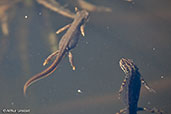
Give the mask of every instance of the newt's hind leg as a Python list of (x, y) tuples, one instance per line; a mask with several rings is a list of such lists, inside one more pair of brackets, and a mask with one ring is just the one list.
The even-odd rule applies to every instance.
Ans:
[(48, 64), (49, 61), (55, 56), (59, 53), (59, 50), (58, 50), (54, 52), (46, 58), (43, 64), (44, 67), (47, 63)]
[(122, 114), (126, 112), (127, 108), (123, 108), (125, 109), (122, 109), (118, 112), (115, 114)]
[(68, 55), (69, 59), (69, 61), (73, 69), (74, 71), (75, 69), (75, 67), (73, 63), (73, 57), (71, 52), (69, 51)]
[(141, 82), (148, 91), (156, 93), (155, 92), (155, 90), (151, 88), (143, 78), (142, 76), (141, 78)]
[(154, 107), (155, 108), (149, 109), (151, 108), (147, 108), (143, 107), (145, 108), (139, 107), (138, 107), (137, 111), (145, 111), (153, 113), (162, 114), (163, 114), (163, 111)]

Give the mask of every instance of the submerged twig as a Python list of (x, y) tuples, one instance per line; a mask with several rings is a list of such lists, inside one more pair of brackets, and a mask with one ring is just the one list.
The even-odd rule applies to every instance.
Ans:
[(53, 11), (54, 11), (60, 14), (70, 18), (74, 18), (75, 16), (76, 15), (69, 10), (60, 5), (59, 3), (54, 0), (37, 0), (37, 2), (50, 9)]
[(4, 14), (0, 15), (1, 26), (2, 32), (5, 36), (7, 36), (9, 32), (8, 29), (8, 21), (7, 23), (8, 19), (7, 17), (8, 17), (5, 12)]
[(22, 0), (0, 0), (0, 20), (2, 32), (6, 37), (9, 33), (8, 26), (8, 19), (7, 10), (11, 8), (14, 4), (19, 2), (20, 1)]
[(85, 1), (86, 0), (78, 0), (78, 2), (81, 8), (86, 10), (91, 11), (104, 12), (111, 12), (112, 10), (112, 9), (107, 7), (94, 5), (90, 3)]

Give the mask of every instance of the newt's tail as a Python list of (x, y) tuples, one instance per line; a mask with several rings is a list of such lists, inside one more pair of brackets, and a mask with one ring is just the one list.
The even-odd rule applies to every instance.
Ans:
[[(56, 66), (51, 67), (52, 65), (51, 66), (42, 72), (38, 74), (37, 74), (31, 78), (25, 83), (23, 91), (25, 96), (26, 96), (26, 91), (29, 86), (34, 83), (41, 79), (42, 79), (48, 76), (56, 70)], [(50, 69), (49, 70), (49, 68), (50, 68)]]

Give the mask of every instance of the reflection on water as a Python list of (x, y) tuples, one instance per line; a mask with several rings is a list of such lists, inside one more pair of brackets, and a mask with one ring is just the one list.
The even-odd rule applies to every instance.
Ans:
[[(0, 28), (0, 101), (1, 111), (5, 108), (20, 109), (30, 109), (30, 114), (65, 113), (96, 113), (100, 114), (109, 113), (115, 113), (124, 107), (118, 98), (117, 93), (124, 76), (124, 75), (119, 66), (118, 61), (123, 57), (133, 59), (139, 68), (142, 75), (149, 84), (152, 87), (158, 92), (154, 94), (150, 93), (142, 88), (139, 105), (144, 106), (149, 105), (149, 107), (154, 106), (168, 112), (170, 111), (170, 104), (169, 99), (171, 94), (169, 90), (170, 82), (170, 69), (171, 65), (170, 58), (171, 57), (170, 48), (171, 41), (170, 38), (171, 34), (170, 21), (171, 17), (170, 10), (170, 1), (157, 1), (153, 0), (149, 1), (122, 1), (120, 0), (111, 2), (110, 0), (106, 1), (86, 1), (99, 6), (105, 6), (112, 8), (112, 12), (91, 12), (89, 21), (85, 28), (86, 37), (80, 39), (77, 47), (72, 52), (74, 57), (74, 61), (77, 67), (76, 71), (72, 71), (67, 58), (65, 57), (56, 71), (49, 77), (35, 84), (29, 88), (28, 97), (23, 97), (23, 86), (26, 81), (35, 74), (40, 72), (46, 68), (42, 66), (44, 59), (52, 52), (58, 48), (57, 41), (64, 33), (60, 35), (54, 35), (55, 31), (64, 25), (72, 22), (72, 19), (60, 15), (46, 8), (37, 2), (35, 1), (26, 0), (14, 4), (10, 7), (0, 10), (0, 16), (2, 20), (2, 14), (7, 16), (8, 34), (7, 36)], [(58, 1), (62, 5), (66, 4), (68, 9), (74, 10), (74, 6), (78, 5), (77, 2), (71, 1)], [(6, 2), (0, 2), (0, 8), (2, 8), (2, 3)], [(77, 91), (81, 89), (81, 93)], [(139, 112), (140, 114), (144, 112)]]

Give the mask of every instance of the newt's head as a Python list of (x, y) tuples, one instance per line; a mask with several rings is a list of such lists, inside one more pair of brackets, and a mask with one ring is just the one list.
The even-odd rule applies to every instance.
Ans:
[(81, 25), (86, 23), (88, 21), (89, 17), (89, 12), (88, 12), (85, 10), (80, 10), (82, 11), (78, 11), (76, 14), (76, 18), (78, 18), (82, 20)]
[(87, 19), (89, 16), (89, 15), (88, 11), (84, 10), (83, 10), (79, 12), (80, 14), (81, 15), (85, 18)]
[(132, 60), (123, 58), (119, 61), (120, 68), (125, 72), (123, 73), (128, 74), (138, 70), (138, 69), (135, 64), (134, 64)]

